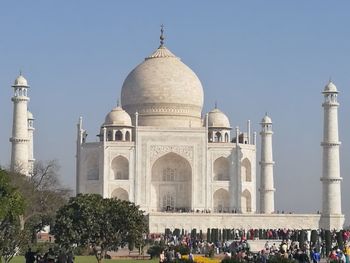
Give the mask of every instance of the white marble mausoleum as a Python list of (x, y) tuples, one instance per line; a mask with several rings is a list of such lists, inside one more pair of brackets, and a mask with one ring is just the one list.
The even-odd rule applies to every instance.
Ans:
[[(164, 37), (162, 32), (160, 46), (129, 73), (122, 86), (120, 104), (111, 110), (101, 122), (98, 142), (88, 142), (81, 118), (78, 124), (77, 137), (77, 193), (100, 193), (103, 197), (117, 198), (134, 202), (149, 215), (150, 232), (163, 232), (165, 228), (205, 229), (214, 227), (223, 228), (249, 227), (272, 228), (286, 227), (297, 228), (342, 228), (344, 220), (341, 210), (339, 162), (339, 150), (337, 112), (338, 105), (337, 98), (338, 91), (332, 82), (328, 83), (323, 92), (325, 100), (323, 104), (325, 115), (324, 138), (322, 145), (324, 155), (322, 180), (323, 190), (323, 211), (319, 214), (289, 215), (275, 214), (274, 197), (272, 138), (273, 133), (271, 118), (266, 115), (261, 122), (261, 160), (257, 161), (256, 133), (251, 133), (249, 120), (244, 131), (237, 128), (232, 129), (229, 117), (215, 106), (209, 113), (203, 113), (204, 94), (201, 82), (195, 73), (164, 45)], [(260, 184), (258, 190), (256, 171), (260, 164)], [(257, 200), (259, 200), (259, 210), (257, 210)]]

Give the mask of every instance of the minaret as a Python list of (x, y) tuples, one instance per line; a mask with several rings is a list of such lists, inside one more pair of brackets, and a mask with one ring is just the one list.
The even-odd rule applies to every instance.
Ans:
[(324, 97), (324, 101), (322, 105), (324, 109), (324, 116), (323, 141), (321, 145), (323, 149), (323, 162), (322, 177), (321, 179), (323, 188), (322, 193), (322, 227), (329, 229), (337, 228), (338, 229), (342, 227), (341, 217), (342, 219), (341, 204), (341, 183), (342, 179), (340, 175), (339, 148), (340, 144), (338, 134), (338, 110), (339, 104), (337, 101), (338, 92), (336, 86), (330, 81), (325, 87), (323, 93)]
[(275, 209), (274, 204), (274, 191), (275, 193), (273, 174), (273, 167), (274, 165), (272, 147), (272, 135), (273, 135), (271, 118), (265, 115), (261, 123), (262, 129), (260, 133), (261, 137), (261, 162), (260, 160), (261, 171), (260, 194), (260, 212), (264, 214), (269, 214), (274, 213)]
[[(76, 151), (76, 192), (77, 194), (81, 192), (80, 179), (80, 165), (81, 159), (80, 161), (81, 155), (81, 149), (82, 145), (84, 142), (84, 131), (82, 125), (83, 120), (82, 117), (79, 117), (79, 121), (77, 125), (77, 132)], [(105, 134), (104, 133), (103, 140), (105, 140)]]
[(27, 110), (27, 106), (29, 99), (27, 92), (29, 87), (26, 79), (20, 74), (16, 79), (13, 86), (14, 90), (14, 95), (12, 99), (14, 105), (13, 118), (12, 136), (9, 141), (12, 143), (11, 162), (11, 172), (19, 172), (26, 175), (29, 175), (28, 170), (28, 162), (29, 158), (28, 153), (28, 127)]
[(35, 128), (34, 127), (34, 119), (33, 114), (29, 111), (27, 112), (28, 130), (28, 169), (29, 175), (33, 175), (34, 165), (35, 160), (34, 157), (34, 144), (33, 137)]

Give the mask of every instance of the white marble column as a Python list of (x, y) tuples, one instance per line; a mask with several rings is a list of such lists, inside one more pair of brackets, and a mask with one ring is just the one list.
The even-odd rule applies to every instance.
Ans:
[(260, 194), (260, 212), (264, 214), (269, 214), (274, 213), (275, 209), (274, 204), (274, 194), (275, 190), (274, 186), (273, 169), (274, 163), (273, 159), (272, 142), (272, 135), (273, 135), (271, 118), (266, 115), (262, 120), (261, 125), (262, 125), (262, 129), (260, 133), (261, 137), (261, 159), (260, 163), (261, 169)]
[(13, 86), (14, 90), (14, 96), (12, 97), (12, 101), (14, 106), (13, 115), (13, 119), (12, 136), (9, 141), (12, 143), (11, 158), (11, 168), (10, 168), (12, 172), (19, 172), (26, 175), (29, 175), (28, 164), (28, 141), (29, 143), (28, 134), (28, 129), (27, 108), (29, 97), (27, 97), (27, 90), (29, 87), (26, 79), (20, 74), (16, 79)]
[(340, 144), (338, 134), (338, 110), (339, 104), (337, 101), (338, 92), (335, 85), (330, 81), (323, 91), (324, 98), (324, 102), (322, 105), (324, 109), (324, 130), (323, 141), (321, 145), (323, 149), (323, 162), (322, 177), (321, 179), (323, 187), (323, 191), (322, 214), (326, 215), (329, 214), (341, 214), (341, 183), (342, 179), (340, 176), (339, 149)]

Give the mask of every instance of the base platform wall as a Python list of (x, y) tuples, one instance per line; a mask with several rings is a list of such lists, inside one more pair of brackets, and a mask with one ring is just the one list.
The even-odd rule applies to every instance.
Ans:
[(213, 213), (209, 214), (195, 213), (149, 213), (149, 227), (150, 233), (164, 233), (165, 227), (174, 230), (175, 228), (189, 230), (196, 228), (197, 231), (202, 230), (205, 234), (208, 228), (231, 229), (277, 229), (281, 228), (294, 229), (316, 229), (320, 228), (320, 222), (321, 214), (241, 214), (233, 214)]

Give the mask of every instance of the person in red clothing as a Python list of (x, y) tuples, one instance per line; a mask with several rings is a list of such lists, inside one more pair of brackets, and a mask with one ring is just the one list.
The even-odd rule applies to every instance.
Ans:
[(330, 253), (329, 258), (331, 260), (338, 260), (338, 259), (337, 255), (336, 250), (332, 250)]

